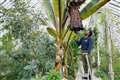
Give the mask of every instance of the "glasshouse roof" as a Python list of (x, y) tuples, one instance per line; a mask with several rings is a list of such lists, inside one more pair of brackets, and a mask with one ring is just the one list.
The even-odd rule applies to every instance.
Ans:
[[(116, 15), (116, 16), (120, 17), (120, 0), (111, 0), (109, 3), (108, 1), (107, 8), (112, 9), (112, 14)], [(9, 0), (0, 0), (0, 5), (3, 5), (9, 8), (10, 6), (11, 8), (12, 3), (9, 2)], [(32, 4), (34, 7), (40, 5), (40, 4), (42, 1), (43, 0), (38, 1), (40, 0), (33, 0), (35, 1), (31, 0), (29, 0), (33, 3)], [(92, 0), (87, 0), (85, 4), (85, 5), (91, 1)], [(37, 3), (37, 4), (36, 5), (36, 3)], [(83, 6), (84, 6), (84, 5), (83, 4)]]
[(108, 6), (111, 10), (112, 8), (112, 13), (117, 16), (120, 17), (120, 0), (111, 0), (108, 4)]

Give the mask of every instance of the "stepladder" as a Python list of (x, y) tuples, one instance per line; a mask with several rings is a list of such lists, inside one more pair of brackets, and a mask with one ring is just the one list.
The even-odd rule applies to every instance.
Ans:
[[(90, 61), (89, 56), (88, 58), (89, 54), (88, 53), (84, 53), (81, 55), (84, 55), (86, 61), (87, 62), (83, 64), (87, 64), (86, 65), (88, 69), (86, 70), (88, 70), (86, 74), (85, 70), (82, 77), (82, 80), (92, 80), (92, 71)], [(84, 66), (83, 67), (84, 69)]]

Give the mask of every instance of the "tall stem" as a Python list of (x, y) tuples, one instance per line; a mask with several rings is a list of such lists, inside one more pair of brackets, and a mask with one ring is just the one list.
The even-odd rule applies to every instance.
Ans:
[(112, 63), (113, 63), (112, 60), (112, 52), (113, 54), (112, 45), (112, 40), (111, 35), (110, 26), (108, 29), (109, 31), (109, 35), (110, 39), (109, 42), (111, 43), (108, 44), (109, 48), (109, 74), (110, 80), (114, 80), (114, 75)]
[(111, 46), (112, 46), (111, 40), (110, 29), (108, 25), (107, 24), (106, 20), (104, 21), (105, 23), (105, 32), (106, 36), (105, 34), (106, 38), (106, 48), (107, 46), (106, 50), (107, 48), (108, 60), (109, 58), (108, 63), (109, 63), (108, 66), (109, 74), (108, 72), (109, 76), (109, 80), (114, 80), (114, 74), (112, 66), (112, 50)]
[(71, 32), (68, 38), (67, 42), (68, 43), (64, 45), (65, 50), (64, 55), (64, 64), (65, 62), (64, 67), (64, 78), (66, 78), (67, 80), (68, 75), (68, 71), (67, 67), (68, 63), (67, 64), (68, 60), (68, 54), (69, 42), (71, 38), (72, 32)]

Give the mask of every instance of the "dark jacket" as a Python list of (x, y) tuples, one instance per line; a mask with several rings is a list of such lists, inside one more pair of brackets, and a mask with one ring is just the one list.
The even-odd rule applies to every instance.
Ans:
[(76, 42), (79, 47), (81, 44), (81, 50), (86, 53), (90, 53), (92, 49), (93, 45), (93, 41), (91, 37), (86, 37), (88, 38), (83, 37), (78, 41)]

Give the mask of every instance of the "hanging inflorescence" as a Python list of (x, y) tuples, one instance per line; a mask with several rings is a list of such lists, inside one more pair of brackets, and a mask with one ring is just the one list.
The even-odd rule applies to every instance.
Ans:
[(69, 7), (70, 23), (70, 29), (76, 33), (77, 32), (84, 29), (83, 26), (82, 21), (80, 17), (79, 6), (80, 8), (81, 4), (82, 4), (86, 1), (84, 0), (74, 0), (70, 2)]

